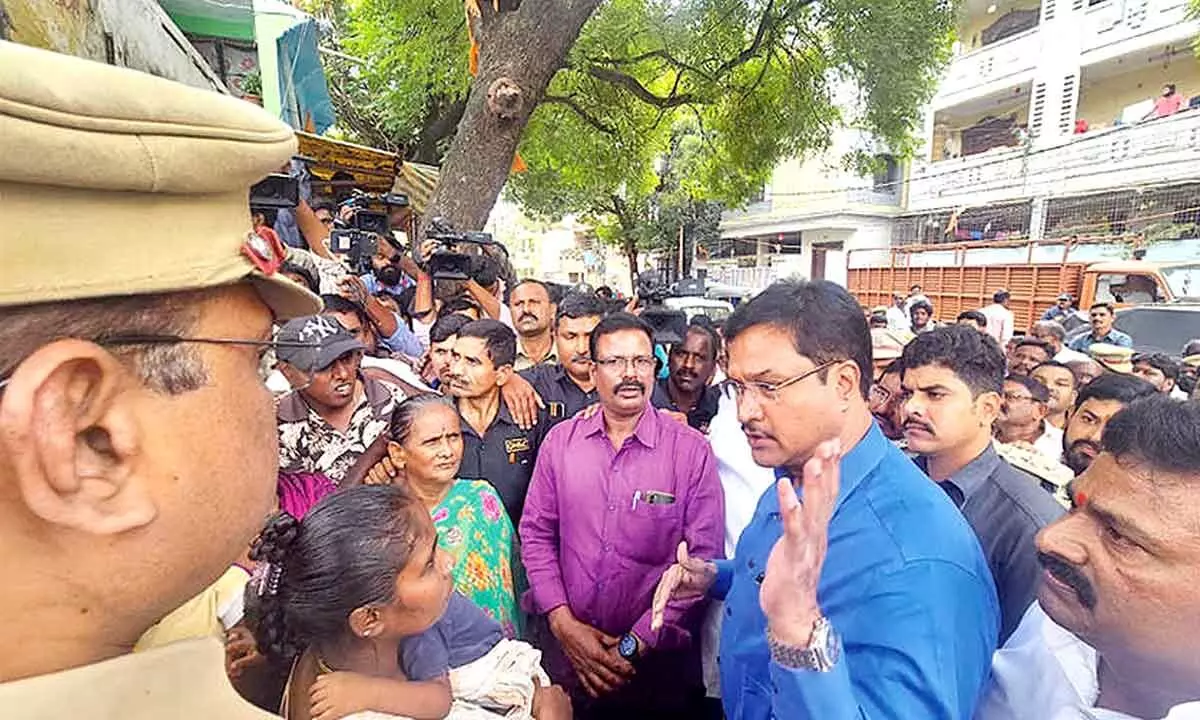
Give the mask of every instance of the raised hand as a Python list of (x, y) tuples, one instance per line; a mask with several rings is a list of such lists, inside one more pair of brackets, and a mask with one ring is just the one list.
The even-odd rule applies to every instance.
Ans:
[(840, 440), (822, 442), (804, 467), (802, 480), (803, 503), (798, 497), (791, 478), (781, 478), (777, 485), (783, 532), (770, 554), (760, 592), (760, 602), (772, 633), (781, 641), (789, 645), (804, 646), (808, 644), (813, 626), (820, 614), (817, 598), (817, 587), (827, 547), (828, 527), (837, 499), (840, 480)]
[(669, 567), (664, 573), (656, 589), (652, 602), (651, 629), (655, 632), (662, 627), (667, 604), (674, 599), (681, 600), (705, 595), (716, 580), (717, 571), (714, 563), (689, 556), (686, 542), (681, 542), (677, 548), (677, 562)]

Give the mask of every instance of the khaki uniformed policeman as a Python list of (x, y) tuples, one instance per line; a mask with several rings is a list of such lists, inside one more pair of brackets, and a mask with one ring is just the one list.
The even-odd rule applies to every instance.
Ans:
[(275, 272), (283, 252), (250, 234), (248, 187), (287, 161), (296, 146), (292, 131), (248, 103), (117, 68), (0, 41), (0, 439), (0, 559), (6, 582), (0, 597), (0, 717), (240, 718), (264, 715), (238, 697), (225, 679), (222, 644), (215, 640), (186, 641), (136, 655), (128, 654), (143, 631), (217, 579), (246, 547), (273, 503), (277, 457), (272, 399), (260, 379), (260, 355), (269, 347), (273, 320), (318, 311), (319, 300)]
[(1107, 369), (1114, 372), (1129, 374), (1133, 372), (1132, 358), (1134, 349), (1106, 343), (1094, 343), (1087, 349), (1091, 357)]

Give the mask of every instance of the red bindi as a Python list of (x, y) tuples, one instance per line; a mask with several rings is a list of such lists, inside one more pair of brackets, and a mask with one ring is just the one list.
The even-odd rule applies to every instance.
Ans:
[(1080, 491), (1075, 492), (1075, 505), (1079, 507), (1086, 505), (1088, 498), (1085, 492)]

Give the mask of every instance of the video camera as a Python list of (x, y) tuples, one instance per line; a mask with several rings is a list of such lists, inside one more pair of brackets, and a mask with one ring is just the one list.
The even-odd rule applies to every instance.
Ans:
[(284, 174), (271, 174), (251, 187), (250, 191), (249, 204), (253, 211), (262, 212), (297, 207), (299, 199), (299, 184), (297, 179)]
[[(332, 252), (346, 256), (353, 272), (358, 275), (370, 273), (373, 269), (372, 259), (378, 251), (380, 239), (391, 239), (391, 231), (387, 209), (410, 206), (407, 195), (395, 193), (368, 193), (355, 189), (351, 197), (341, 203), (340, 208), (350, 207), (354, 209), (349, 220), (335, 219), (334, 228), (330, 236), (330, 248)], [(372, 209), (381, 205), (386, 209), (382, 212)]]
[(652, 327), (655, 344), (670, 345), (683, 342), (687, 332), (688, 322), (687, 316), (683, 311), (670, 309), (664, 304), (666, 299), (677, 296), (657, 271), (649, 270), (638, 274), (636, 293), (644, 305), (640, 318)]
[(414, 245), (413, 252), (414, 258), (419, 263), (424, 262), (425, 268), (435, 280), (440, 279), (466, 280), (471, 277), (473, 268), (473, 258), (483, 255), (483, 247), (496, 244), (489, 232), (457, 232), (445, 218), (437, 217), (432, 219), (424, 237), (435, 242), (436, 246), (428, 258), (419, 258), (418, 250)]

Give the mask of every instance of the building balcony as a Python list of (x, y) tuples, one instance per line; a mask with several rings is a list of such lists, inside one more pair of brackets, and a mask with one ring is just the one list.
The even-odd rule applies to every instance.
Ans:
[(1134, 52), (1153, 46), (1160, 46), (1187, 40), (1195, 35), (1200, 25), (1188, 18), (1188, 0), (1105, 0), (1088, 5), (1082, 12), (1080, 52), (1085, 65)]
[(1193, 179), (1200, 175), (1200, 111), (1192, 110), (1169, 117), (1066, 137), (1061, 144), (1043, 148), (997, 148), (985, 153), (914, 167), (910, 175), (908, 209), (918, 211), (1009, 202), (1035, 196), (1080, 194), (1136, 185), (1166, 183)]
[(958, 56), (952, 60), (933, 100), (934, 109), (948, 107), (1013, 86), (1028, 83), (1032, 77), (1041, 51), (1042, 40), (1039, 26), (1031, 28)]

